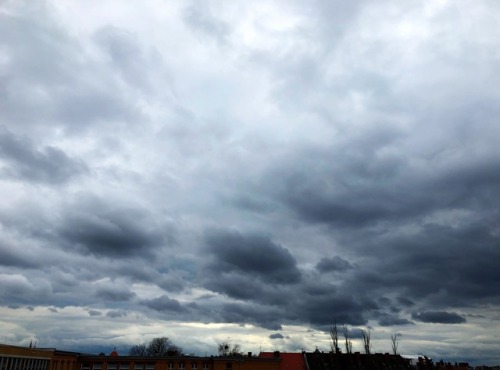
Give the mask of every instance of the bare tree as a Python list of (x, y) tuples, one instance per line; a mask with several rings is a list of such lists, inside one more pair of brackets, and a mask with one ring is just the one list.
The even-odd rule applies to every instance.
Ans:
[(234, 344), (232, 347), (231, 345), (228, 341), (224, 341), (218, 344), (218, 352), (219, 356), (227, 357), (230, 356), (240, 356), (242, 355), (241, 350), (241, 346), (238, 344)]
[(146, 356), (147, 352), (146, 351), (146, 344), (138, 344), (140, 345), (135, 345), (130, 348), (129, 353), (130, 356), (139, 356), (143, 357)]
[(391, 341), (392, 353), (395, 355), (397, 355), (398, 347), (399, 343), (398, 336), (401, 334), (396, 333), (391, 335)]
[(159, 338), (154, 338), (148, 343), (146, 351), (148, 356), (155, 357), (160, 357), (169, 356), (182, 354), (180, 348), (174, 345), (170, 339), (166, 337)]
[(371, 334), (369, 330), (362, 330), (362, 334), (364, 349), (366, 354), (369, 355), (371, 352)]
[(344, 323), (343, 327), (345, 343), (346, 352), (347, 354), (351, 354), (352, 352), (352, 343), (349, 337), (347, 326)]
[(238, 344), (234, 344), (231, 350), (230, 355), (233, 356), (240, 356), (242, 355), (241, 350), (241, 346)]
[(230, 351), (230, 344), (227, 342), (225, 341), (218, 344), (218, 355), (221, 356), (228, 356), (228, 355)]
[(182, 354), (182, 349), (173, 344), (169, 338), (165, 337), (159, 338), (154, 338), (147, 344), (134, 345), (129, 351), (129, 355), (134, 356), (162, 357), (169, 356), (177, 356)]
[(338, 330), (336, 322), (330, 329), (330, 332), (329, 332), (331, 339), (331, 351), (334, 353), (340, 353), (340, 349), (338, 346)]

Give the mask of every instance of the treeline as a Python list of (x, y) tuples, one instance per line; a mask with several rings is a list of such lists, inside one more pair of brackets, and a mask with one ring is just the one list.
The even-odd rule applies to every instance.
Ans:
[[(153, 339), (147, 343), (140, 344), (132, 346), (129, 351), (129, 356), (152, 357), (181, 356), (183, 352), (182, 348), (176, 345), (167, 337), (158, 337)], [(239, 344), (232, 344), (226, 341), (224, 341), (218, 344), (218, 355), (224, 357), (233, 357), (242, 356), (241, 348)]]
[(129, 351), (129, 356), (154, 357), (179, 356), (183, 354), (182, 349), (174, 344), (169, 338), (165, 337), (158, 338), (153, 338), (150, 342), (142, 344), (132, 346)]

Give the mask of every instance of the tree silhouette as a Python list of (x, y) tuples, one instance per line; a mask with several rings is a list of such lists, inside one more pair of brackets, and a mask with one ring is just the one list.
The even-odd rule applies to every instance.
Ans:
[(227, 357), (232, 356), (240, 356), (242, 355), (241, 350), (241, 346), (238, 344), (234, 344), (232, 347), (231, 345), (228, 341), (224, 341), (218, 344), (218, 352), (219, 356)]
[(331, 338), (331, 349), (333, 353), (340, 353), (340, 349), (338, 346), (338, 330), (336, 322), (330, 329), (329, 333)]
[(172, 356), (178, 356), (182, 354), (182, 349), (174, 344), (169, 338), (165, 337), (161, 337), (159, 338), (153, 338), (148, 344), (144, 344), (136, 345), (132, 346), (129, 351), (129, 355), (134, 356), (161, 357)]
[(346, 352), (347, 354), (351, 354), (352, 352), (352, 343), (349, 337), (347, 326), (344, 323), (343, 327), (345, 343)]
[(397, 333), (391, 335), (391, 341), (392, 353), (395, 355), (397, 355), (398, 347), (399, 344), (398, 335), (401, 335)]
[(362, 330), (363, 345), (364, 347), (365, 352), (368, 356), (371, 352), (371, 334), (369, 330)]

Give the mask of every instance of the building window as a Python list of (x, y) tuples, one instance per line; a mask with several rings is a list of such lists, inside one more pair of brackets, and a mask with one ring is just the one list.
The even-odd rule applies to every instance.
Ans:
[(185, 370), (185, 366), (184, 363), (180, 363), (178, 366), (178, 370)]
[(102, 363), (96, 363), (94, 364), (93, 365), (92, 370), (102, 370)]
[(208, 370), (209, 368), (209, 367), (208, 363), (204, 363), (203, 366), (203, 370)]
[(107, 370), (117, 370), (117, 364), (115, 363), (108, 363), (107, 366)]
[(129, 364), (127, 363), (125, 364), (120, 364), (119, 366), (119, 370), (129, 370)]
[(174, 368), (174, 367), (173, 363), (169, 362), (167, 366), (167, 370), (173, 370)]
[(81, 370), (90, 370), (90, 364), (82, 364)]
[(155, 370), (155, 364), (149, 363), (148, 365), (147, 363), (145, 369), (148, 370)]
[(193, 370), (197, 370), (198, 368), (197, 363), (193, 362), (191, 365), (191, 369)]
[(143, 370), (144, 366), (142, 363), (135, 363), (134, 366), (134, 370)]
[(232, 363), (228, 362), (227, 364), (226, 362), (226, 370), (232, 370)]

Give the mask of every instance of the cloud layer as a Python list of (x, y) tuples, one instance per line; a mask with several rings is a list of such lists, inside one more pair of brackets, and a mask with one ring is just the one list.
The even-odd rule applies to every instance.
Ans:
[[(158, 3), (152, 0), (140, 5), (112, 1), (103, 6), (77, 2), (67, 6), (52, 0), (37, 5), (7, 0), (0, 5), (0, 191), (4, 196), (0, 208), (0, 325), (15, 345), (37, 339), (42, 345), (75, 350), (115, 347), (123, 348), (166, 334), (187, 351), (214, 353), (218, 341), (232, 339), (248, 351), (329, 348), (327, 330), (333, 323), (346, 324), (360, 350), (359, 329), (370, 327), (376, 351), (388, 352), (392, 333), (401, 333), (400, 351), (480, 363), (499, 363), (495, 340), (500, 302), (499, 238), (500, 138), (499, 105), (498, 5), (493, 2), (425, 2), (417, 4), (323, 1), (304, 2), (256, 1), (253, 5), (185, 2)], [(470, 338), (478, 338), (473, 347), (465, 345)]]

